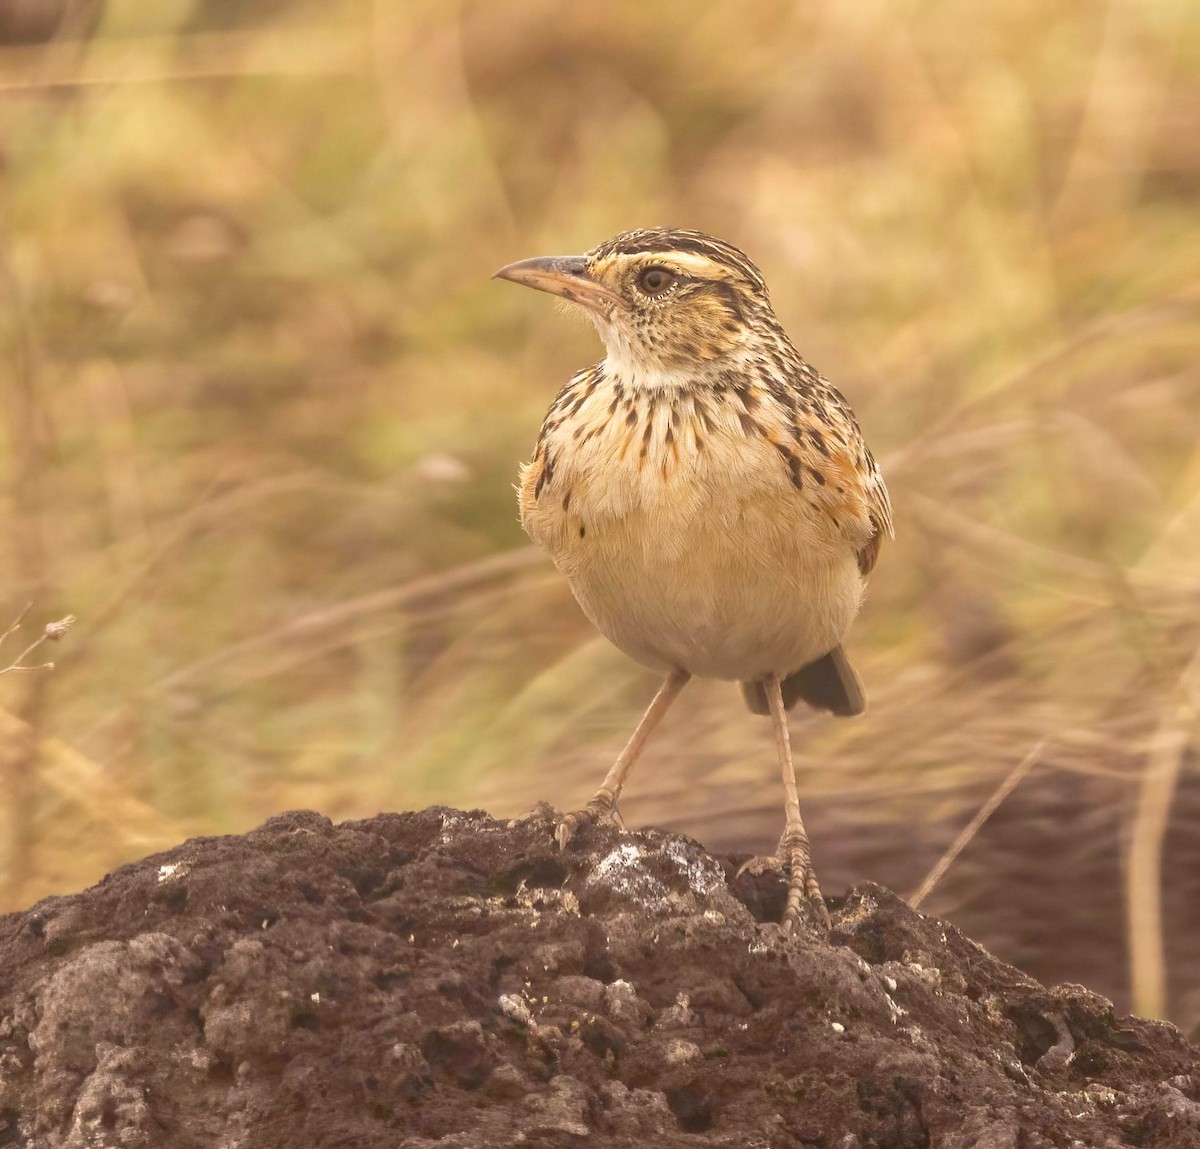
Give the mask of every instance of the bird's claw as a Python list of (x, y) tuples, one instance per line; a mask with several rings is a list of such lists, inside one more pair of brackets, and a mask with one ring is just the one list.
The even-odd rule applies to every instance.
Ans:
[(623, 831), (625, 827), (617, 806), (616, 797), (601, 791), (581, 810), (566, 814), (556, 828), (555, 837), (560, 851), (565, 850), (578, 831), (588, 825), (609, 822)]
[(745, 861), (736, 871), (735, 878), (740, 878), (745, 872), (755, 876), (770, 872), (784, 872), (785, 867), (781, 858), (776, 855), (753, 856)]
[(785, 834), (774, 855), (751, 857), (738, 868), (735, 878), (745, 873), (758, 875), (768, 872), (780, 872), (788, 882), (787, 899), (782, 921), (785, 930), (791, 932), (799, 918), (802, 906), (806, 906), (809, 914), (820, 928), (827, 930), (831, 928), (831, 918), (817, 881), (811, 860), (811, 849), (806, 839), (794, 839)]

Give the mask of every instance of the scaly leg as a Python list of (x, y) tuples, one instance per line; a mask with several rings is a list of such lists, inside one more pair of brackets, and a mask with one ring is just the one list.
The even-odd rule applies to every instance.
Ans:
[(564, 849), (578, 830), (584, 826), (603, 819), (622, 825), (617, 805), (621, 790), (632, 767), (639, 756), (651, 733), (690, 678), (689, 674), (677, 670), (666, 678), (629, 741), (608, 773), (599, 789), (584, 809), (567, 814), (557, 828), (556, 836), (560, 849)]
[(767, 869), (781, 870), (788, 877), (788, 891), (783, 923), (786, 929), (790, 930), (799, 914), (802, 903), (806, 901), (818, 923), (828, 929), (832, 923), (813, 870), (810, 842), (801, 817), (795, 771), (791, 753), (790, 737), (779, 677), (772, 676), (763, 681), (774, 729), (785, 795), (785, 830), (774, 856), (750, 859), (739, 871), (762, 872)]

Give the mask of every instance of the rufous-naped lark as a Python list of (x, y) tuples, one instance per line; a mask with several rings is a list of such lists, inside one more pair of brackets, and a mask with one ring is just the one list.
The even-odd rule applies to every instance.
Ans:
[(692, 675), (739, 681), (751, 711), (772, 717), (785, 794), (786, 826), (775, 856), (754, 860), (755, 869), (779, 868), (789, 879), (784, 921), (790, 926), (806, 901), (818, 922), (829, 923), (800, 811), (786, 713), (799, 700), (842, 717), (862, 713), (865, 694), (841, 646), (861, 603), (883, 536), (893, 533), (888, 492), (846, 399), (797, 353), (772, 310), (763, 276), (745, 254), (727, 242), (690, 230), (648, 229), (622, 233), (581, 256), (534, 258), (506, 265), (497, 276), (553, 294), (585, 308), (606, 347), (606, 358), (574, 375), (550, 406), (531, 462), (521, 469), (519, 504), (523, 529), (550, 554), (588, 617), (610, 641), (637, 661), (665, 675), (662, 687), (591, 802), (559, 823), (557, 839), (564, 848), (580, 826), (603, 818), (619, 822), (617, 803), (622, 787), (648, 736)]

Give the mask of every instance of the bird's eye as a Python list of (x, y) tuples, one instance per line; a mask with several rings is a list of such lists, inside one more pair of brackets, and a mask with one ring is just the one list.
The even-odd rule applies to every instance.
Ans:
[(676, 277), (664, 267), (652, 266), (643, 270), (638, 277), (638, 286), (646, 294), (653, 296), (659, 296), (666, 292), (674, 283)]

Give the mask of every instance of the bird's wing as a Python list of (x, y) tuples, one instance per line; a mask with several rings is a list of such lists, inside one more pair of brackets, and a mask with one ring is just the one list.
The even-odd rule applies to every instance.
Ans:
[(576, 373), (561, 390), (549, 408), (536, 443), (532, 460), (519, 468), (518, 498), (522, 524), (541, 495), (543, 487), (553, 480), (557, 458), (550, 444), (554, 431), (567, 419), (576, 413), (581, 405), (603, 379), (603, 363), (597, 363)]
[(829, 515), (838, 529), (855, 548), (860, 570), (865, 577), (874, 567), (883, 537), (895, 537), (889, 494), (876, 462), (867, 446), (850, 405), (836, 389), (805, 364), (806, 369), (792, 390), (791, 434), (798, 459), (791, 464), (794, 479), (809, 498)]
[(874, 528), (871, 538), (858, 553), (858, 563), (861, 573), (865, 576), (871, 572), (877, 559), (883, 535), (894, 539), (894, 528), (889, 493), (875, 459), (860, 437), (861, 454), (859, 458), (859, 475), (865, 475), (863, 495), (866, 503), (868, 516)]

